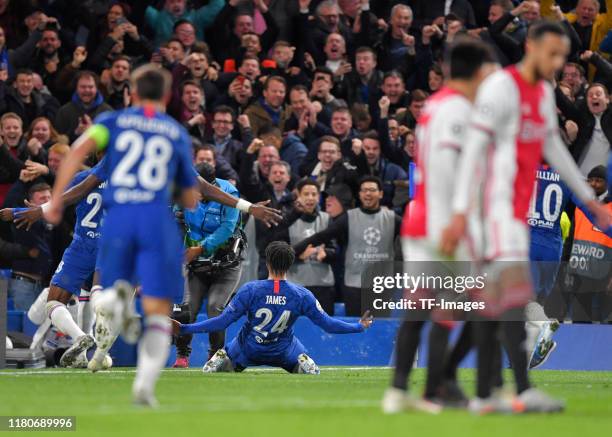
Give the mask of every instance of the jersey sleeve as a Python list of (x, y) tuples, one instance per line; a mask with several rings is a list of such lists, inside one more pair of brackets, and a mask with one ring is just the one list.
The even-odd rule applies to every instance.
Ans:
[(114, 114), (111, 112), (105, 112), (96, 117), (92, 126), (88, 128), (85, 134), (95, 142), (97, 150), (104, 150), (108, 146), (110, 139), (110, 135), (114, 118)]
[(445, 109), (443, 116), (444, 123), (438, 123), (436, 132), (437, 138), (436, 144), (439, 149), (453, 149), (459, 152), (464, 143), (466, 131), (469, 120), (470, 105), (457, 102)]
[(188, 188), (196, 186), (197, 174), (193, 166), (193, 160), (191, 154), (192, 149), (191, 144), (191, 139), (185, 129), (181, 127), (181, 134), (178, 143), (175, 148), (177, 152), (178, 166), (177, 168), (176, 181), (179, 186), (183, 188)]
[(476, 185), (475, 176), (478, 166), (481, 161), (487, 146), (491, 141), (506, 125), (509, 119), (509, 102), (517, 92), (510, 86), (512, 82), (505, 72), (501, 71), (490, 75), (481, 86), (477, 95), (465, 136), (465, 144), (459, 159), (457, 180), (453, 197), (453, 212), (466, 214), (470, 204), (473, 191)]
[(512, 97), (517, 94), (513, 82), (506, 72), (500, 71), (489, 76), (480, 87), (478, 91), (471, 116), (470, 125), (473, 128), (480, 129), (492, 135), (508, 122), (510, 108), (510, 102), (517, 99)]
[(216, 332), (224, 330), (248, 311), (248, 303), (250, 299), (250, 289), (247, 284), (240, 289), (228, 305), (220, 315), (197, 323), (181, 325), (180, 334), (188, 334), (206, 332)]
[(76, 174), (75, 176), (70, 182), (66, 189), (66, 190), (71, 188), (77, 185), (81, 182), (88, 176), (90, 175), (92, 171), (90, 170), (86, 170), (88, 171), (83, 171)]
[(318, 301), (311, 292), (308, 291), (303, 300), (303, 314), (307, 317), (314, 323), (325, 331), (329, 333), (341, 334), (346, 333), (356, 333), (363, 332), (364, 328), (358, 323), (348, 323), (329, 316), (323, 309)]
[(107, 180), (108, 178), (108, 165), (106, 155), (97, 165), (92, 168), (91, 174), (93, 175), (102, 182)]

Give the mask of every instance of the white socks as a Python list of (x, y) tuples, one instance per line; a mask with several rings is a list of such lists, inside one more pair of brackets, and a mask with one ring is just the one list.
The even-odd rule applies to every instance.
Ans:
[(79, 297), (78, 312), (78, 324), (83, 331), (84, 332), (91, 335), (95, 318), (94, 319), (94, 314), (93, 307), (90, 301), (90, 298), (93, 291), (88, 291), (82, 290)]
[(60, 331), (69, 336), (74, 340), (81, 336), (85, 335), (85, 334), (76, 323), (65, 304), (58, 301), (49, 301), (46, 305), (47, 314), (53, 325), (57, 327)]
[(548, 322), (549, 320), (545, 313), (544, 309), (542, 305), (536, 302), (529, 302), (525, 308), (525, 317), (527, 321), (534, 322)]
[(134, 393), (147, 393), (152, 394), (157, 380), (161, 371), (165, 366), (169, 355), (171, 338), (171, 323), (168, 316), (160, 315), (151, 315), (146, 317), (145, 322), (145, 332), (140, 340), (138, 348), (138, 357), (137, 372), (133, 387)]

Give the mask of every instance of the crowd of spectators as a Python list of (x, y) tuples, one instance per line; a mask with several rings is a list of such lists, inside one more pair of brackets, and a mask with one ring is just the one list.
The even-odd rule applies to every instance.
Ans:
[[(314, 239), (319, 246), (296, 244), (300, 262), (330, 263), (335, 277), (331, 301), (346, 299), (344, 273), (346, 244), (351, 238), (351, 223), (344, 214), (354, 207), (370, 213), (381, 209), (401, 214), (409, 199), (409, 176), (414, 153), (414, 130), (426, 98), (441, 87), (444, 75), (441, 60), (446, 47), (462, 33), (491, 43), (503, 67), (520, 60), (528, 26), (540, 18), (561, 21), (571, 40), (571, 53), (555, 84), (561, 130), (569, 148), (585, 175), (596, 165), (606, 164), (612, 137), (612, 113), (609, 102), (612, 79), (612, 0), (557, 0), (515, 2), (508, 0), (137, 0), (0, 0), (0, 205), (16, 208), (43, 198), (70, 143), (86, 130), (100, 112), (130, 106), (129, 73), (140, 64), (152, 62), (173, 73), (173, 95), (167, 111), (185, 126), (194, 140), (194, 163), (206, 162), (215, 168), (217, 177), (231, 181), (247, 201), (267, 201), (294, 221), (321, 212), (329, 215), (328, 225), (342, 232)], [(41, 225), (35, 238), (6, 224), (0, 230), (0, 259), (23, 279), (46, 284), (70, 236), (70, 223), (54, 229)], [(261, 251), (272, 237), (288, 239), (290, 221), (275, 232), (259, 226), (249, 226), (252, 242)], [(304, 178), (316, 182), (316, 208), (305, 209), (296, 185)], [(312, 184), (300, 186), (312, 195)], [(399, 253), (388, 253), (385, 259), (395, 259)]]

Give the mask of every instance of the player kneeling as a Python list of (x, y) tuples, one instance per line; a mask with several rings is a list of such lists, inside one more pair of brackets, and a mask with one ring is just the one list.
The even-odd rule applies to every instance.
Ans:
[(258, 366), (263, 365), (280, 367), (291, 373), (319, 374), (319, 369), (315, 363), (305, 352), (305, 348), (293, 333), (293, 326), (298, 317), (305, 316), (329, 333), (360, 333), (371, 326), (372, 318), (367, 311), (358, 323), (347, 323), (328, 316), (312, 293), (302, 286), (286, 281), (286, 273), (294, 262), (295, 254), (291, 246), (284, 242), (276, 241), (269, 244), (266, 250), (266, 261), (270, 279), (250, 282), (241, 287), (221, 315), (198, 323), (183, 325), (173, 319), (174, 334), (181, 334), (222, 331), (243, 315), (247, 314), (247, 320), (235, 339), (224, 349), (219, 350), (203, 367), (203, 372), (241, 371), (250, 366)]

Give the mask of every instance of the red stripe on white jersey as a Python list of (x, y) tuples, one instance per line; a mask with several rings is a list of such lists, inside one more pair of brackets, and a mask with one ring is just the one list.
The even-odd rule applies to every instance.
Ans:
[[(432, 144), (423, 144), (417, 140), (415, 162), (416, 160), (416, 178), (412, 179), (415, 184), (415, 198), (406, 206), (404, 217), (401, 228), (400, 235), (404, 237), (420, 238), (427, 235), (427, 206), (426, 165)], [(426, 105), (417, 123), (417, 133), (415, 140), (421, 137), (428, 137), (427, 131), (430, 127), (430, 120), (435, 115), (436, 109), (444, 101), (459, 94), (457, 91), (447, 87), (444, 87), (428, 98)], [(424, 132), (422, 135), (420, 131)]]

